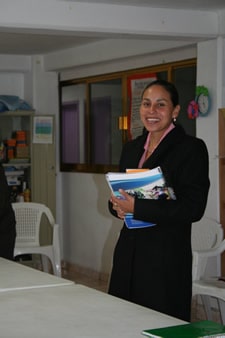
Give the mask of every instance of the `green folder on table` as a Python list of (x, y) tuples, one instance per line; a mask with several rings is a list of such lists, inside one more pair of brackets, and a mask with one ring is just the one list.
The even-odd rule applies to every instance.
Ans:
[(225, 338), (225, 325), (218, 323), (210, 321), (204, 320), (206, 321), (201, 321), (185, 324), (167, 327), (154, 329), (147, 329), (142, 331), (143, 335), (153, 338), (209, 338), (207, 337), (214, 338)]

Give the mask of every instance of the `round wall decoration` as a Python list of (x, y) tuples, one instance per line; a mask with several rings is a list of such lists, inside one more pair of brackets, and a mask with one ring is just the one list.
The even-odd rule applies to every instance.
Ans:
[(196, 96), (195, 100), (198, 105), (198, 109), (200, 117), (201, 116), (205, 116), (209, 113), (210, 107), (210, 97), (208, 89), (204, 86), (197, 86), (196, 89)]

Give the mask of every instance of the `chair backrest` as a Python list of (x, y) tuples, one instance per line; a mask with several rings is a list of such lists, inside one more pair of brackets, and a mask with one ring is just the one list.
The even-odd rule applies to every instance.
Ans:
[(208, 259), (207, 251), (218, 248), (221, 244), (223, 240), (223, 230), (221, 224), (220, 224), (214, 220), (209, 218), (203, 217), (200, 222), (193, 223), (192, 228), (192, 236), (191, 241), (192, 239), (193, 263), (193, 270), (192, 272), (193, 276), (193, 280), (197, 280), (202, 278), (204, 276)]
[(214, 220), (205, 217), (201, 219), (201, 221), (192, 224), (192, 250), (197, 251), (202, 250), (206, 250), (217, 247), (222, 241), (223, 239), (223, 230), (220, 224)]
[(39, 237), (41, 221), (43, 215), (46, 215), (49, 223), (53, 226), (55, 222), (54, 218), (49, 208), (44, 205), (39, 203), (27, 202), (21, 202), (16, 203), (11, 203), (14, 210), (16, 219), (16, 229), (17, 233), (16, 242), (16, 246), (40, 246), (40, 235)]

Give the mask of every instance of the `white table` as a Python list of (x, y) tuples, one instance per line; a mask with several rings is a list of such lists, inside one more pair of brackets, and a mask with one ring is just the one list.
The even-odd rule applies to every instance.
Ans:
[(184, 324), (185, 322), (137, 305), (128, 302), (82, 285), (75, 284), (73, 285), (59, 287), (39, 288), (0, 293), (0, 299), (1, 337), (8, 338), (104, 338), (135, 338), (142, 337), (141, 332), (144, 329)]
[(75, 282), (61, 278), (55, 276), (26, 266), (19, 263), (0, 258), (0, 292), (3, 292), (11, 290), (27, 289), (32, 288), (37, 288), (55, 286), (70, 285)]

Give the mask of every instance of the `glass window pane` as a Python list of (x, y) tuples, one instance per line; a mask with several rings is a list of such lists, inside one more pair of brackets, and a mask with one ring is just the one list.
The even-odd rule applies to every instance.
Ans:
[(72, 102), (68, 103), (63, 103), (62, 106), (62, 161), (65, 163), (78, 163), (79, 161), (79, 147), (77, 146), (79, 143), (79, 103), (77, 102)]
[(166, 71), (163, 71), (155, 73), (157, 74), (157, 79), (162, 80), (167, 80), (168, 78), (168, 72)]
[(86, 91), (86, 85), (82, 84), (77, 85), (73, 85), (67, 86), (62, 87), (62, 91), (61, 95), (62, 99), (61, 104), (61, 143), (62, 163), (85, 163), (85, 134), (86, 130), (85, 125), (85, 113)]
[(174, 69), (173, 74), (173, 81), (179, 92), (181, 109), (177, 120), (184, 128), (186, 132), (190, 135), (195, 136), (196, 134), (196, 120), (194, 119), (189, 119), (188, 116), (187, 111), (188, 103), (195, 98), (196, 80), (196, 66), (192, 66), (188, 67), (185, 67)]
[(119, 118), (122, 114), (122, 79), (114, 79), (90, 84), (90, 130), (91, 162), (92, 164), (113, 165), (118, 165), (120, 155), (122, 147), (122, 130), (119, 130), (118, 124)]

